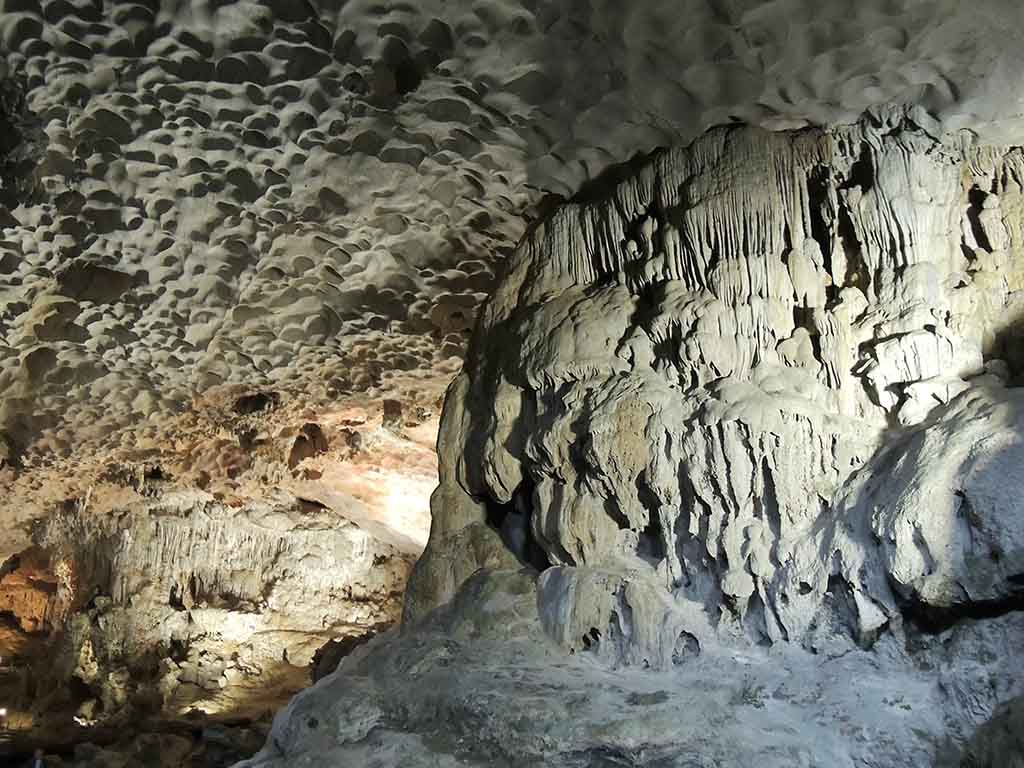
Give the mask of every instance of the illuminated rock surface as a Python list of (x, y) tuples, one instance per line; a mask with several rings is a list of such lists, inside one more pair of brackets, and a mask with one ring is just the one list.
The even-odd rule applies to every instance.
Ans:
[[(319, 660), (370, 637), (398, 621), (407, 577), (426, 537), (422, 484), (430, 484), (437, 458), (416, 431), (431, 435), (435, 428), (369, 423), (366, 414), (351, 409), (291, 428), (276, 427), (273, 412), (239, 416), (249, 427), (258, 423), (276, 439), (249, 438), (249, 453), (216, 453), (241, 462), (238, 494), (180, 489), (189, 474), (187, 451), (168, 464), (114, 465), (83, 499), (66, 502), (31, 529), (33, 546), (9, 559), (0, 580), (0, 655), (7, 667), (0, 673), (0, 693), (16, 748), (42, 743), (62, 752), (81, 742), (99, 742), (105, 748), (74, 752), (76, 766), (114, 766), (160, 753), (167, 765), (227, 765), (253, 752), (263, 739), (265, 719), (294, 693), (313, 682)], [(259, 485), (254, 471), (265, 477), (259, 500), (243, 498)], [(383, 519), (377, 511), (401, 501), (404, 506)]]
[(1016, 142), (1024, 132), (1024, 106), (1015, 91), (1024, 63), (1017, 32), (1024, 24), (1024, 6), (1010, 0), (826, 3), (815, 0), (644, 2), (294, 2), (67, 2), (63, 0), (9, 0), (0, 19), (2, 121), (21, 142), (0, 148), (4, 213), (0, 217), (0, 450), (11, 463), (33, 469), (31, 480), (4, 480), (18, 524), (49, 512), (53, 502), (81, 496), (102, 464), (164, 449), (200, 410), (196, 401), (232, 389), (281, 391), (315, 411), (349, 402), (361, 408), (389, 397), (429, 410), (457, 368), (477, 306), (493, 287), (493, 274), (523, 233), (524, 220), (546, 191), (571, 194), (608, 167), (656, 146), (685, 144), (714, 124), (742, 121), (773, 128), (854, 122), (866, 108), (889, 103), (916, 105), (919, 120), (934, 132), (972, 131), (981, 142)]
[[(787, 725), (807, 720), (802, 702), (771, 720), (754, 704), (730, 731), (716, 718), (661, 732), (659, 749), (697, 739), (696, 760), (751, 761), (759, 744), (772, 754), (858, 755), (852, 728), (896, 744), (879, 762), (913, 760), (931, 737), (959, 741), (1018, 688), (1014, 670), (1000, 671), (1019, 603), (1021, 530), (1013, 476), (1020, 459), (1017, 383), (1021, 368), (1021, 158), (1024, 129), (1024, 6), (1015, 1), (649, 0), (197, 1), (0, 0), (0, 658), (0, 706), (18, 699), (7, 721), (31, 741), (102, 741), (110, 750), (79, 749), (78, 765), (224, 764), (252, 750), (262, 727), (199, 731), (263, 712), (352, 652), (381, 667), (380, 686), (408, 706), (359, 745), (362, 764), (416, 750), (459, 679), (472, 699), (512, 651), (547, 655), (523, 673), (598, 698), (577, 736), (532, 732), (514, 695), (503, 709), (479, 699), (466, 712), (466, 739), (494, 730), (493, 745), (436, 743), (421, 753), (468, 749), (487, 765), (551, 758), (582, 764), (648, 760), (612, 692), (599, 695), (591, 664), (666, 667), (699, 652), (702, 667), (673, 665), (701, 692), (715, 680), (727, 715), (774, 680), (737, 681), (733, 652), (773, 648), (804, 695), (819, 687), (840, 709), (821, 713), (819, 740)], [(460, 367), (479, 310), (527, 229), (448, 402), (430, 544), (404, 605), (411, 626), (481, 569), (542, 568), (538, 616), (501, 629), (514, 637), (487, 645), (497, 623), (468, 594), (438, 622), (492, 627), (462, 654), (428, 631), (351, 650), (397, 617), (405, 575), (427, 540), (441, 397)], [(951, 670), (944, 700), (892, 644), (914, 626), (939, 631), (964, 619), (976, 624), (917, 657)], [(664, 695), (629, 672), (626, 700), (668, 714), (715, 698), (678, 699), (686, 678)], [(874, 681), (896, 715), (869, 721), (840, 685), (851, 677)], [(533, 589), (509, 576), (485, 582), (527, 613)], [(868, 109), (865, 127), (771, 137), (736, 125), (776, 130), (855, 124)], [(904, 681), (913, 712), (952, 718), (952, 725), (905, 715), (886, 678)], [(814, 663), (849, 646), (835, 682), (811, 674)], [(962, 658), (1001, 681), (986, 695), (962, 674)], [(579, 195), (583, 208), (563, 208), (549, 195)], [(301, 752), (308, 737), (298, 730), (282, 742)], [(550, 666), (565, 663), (580, 680), (571, 684)], [(355, 710), (382, 701), (364, 690)], [(457, 656), (462, 672), (436, 672)]]
[(891, 119), (840, 129), (774, 134), (742, 127), (713, 130), (688, 148), (660, 153), (600, 196), (564, 206), (528, 233), (483, 313), (463, 371), (448, 391), (439, 445), (441, 485), (433, 497), (431, 538), (409, 585), (404, 633), (375, 641), (280, 714), (258, 766), (409, 765), (922, 766), (955, 759), (960, 744), (1024, 687), (1014, 659), (1024, 623), (1024, 534), (1019, 467), (1024, 466), (1024, 390), (1018, 389), (1024, 254), (1019, 205), (1024, 169), (1021, 150), (974, 149), (939, 142), (895, 113)]

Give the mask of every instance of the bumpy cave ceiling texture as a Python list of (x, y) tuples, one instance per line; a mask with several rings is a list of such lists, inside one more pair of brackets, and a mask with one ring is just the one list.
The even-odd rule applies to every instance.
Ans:
[[(760, 378), (758, 363), (778, 352), (790, 368), (821, 359), (820, 380), (839, 393), (810, 433), (859, 437), (846, 453), (793, 443), (758, 448), (751, 472), (768, 497), (822, 495), (821, 509), (854, 509), (846, 478), (861, 465), (886, 475), (880, 447), (962, 393), (969, 373), (1011, 383), (1024, 362), (1007, 323), (1021, 312), (1019, 145), (1024, 144), (1024, 5), (1014, 0), (415, 0), (145, 0), (0, 0), (0, 692), (12, 702), (5, 724), (68, 749), (67, 719), (89, 735), (143, 717), (264, 717), (350, 649), (399, 620), (410, 571), (409, 621), (439, 604), (517, 606), (534, 587), (464, 583), (478, 570), (603, 564), (616, 529), (633, 533), (616, 600), (651, 623), (610, 651), (607, 627), (552, 591), (605, 605), (582, 576), (544, 581), (537, 627), (613, 664), (652, 663), (711, 641), (625, 592), (649, 559), (663, 560), (657, 578), (731, 611), (742, 592), (738, 638), (760, 614), (757, 646), (796, 639), (794, 604), (845, 589), (850, 634), (885, 636), (910, 598), (892, 554), (885, 588), (868, 576), (875, 558), (836, 542), (834, 572), (799, 582), (799, 601), (783, 594), (780, 557), (815, 559), (801, 547), (770, 546), (778, 573), (736, 568), (757, 547), (692, 523), (707, 558), (736, 566), (694, 565), (697, 549), (658, 537), (678, 523), (649, 511), (689, 505), (684, 469), (628, 468), (639, 447), (559, 446), (575, 429), (601, 434), (600, 406), (570, 394), (576, 383), (605, 368), (634, 382), (671, 366), (694, 404), (719, 381), (758, 379), (758, 394), (709, 395), (723, 424), (791, 388), (821, 404), (805, 385)], [(266, 749), (266, 766), (337, 764), (308, 758), (358, 741), (358, 752), (330, 754), (360, 765), (385, 753), (398, 762), (430, 750), (408, 733), (371, 749), (369, 729), (319, 742), (299, 700)], [(157, 750), (167, 764), (221, 765), (257, 750), (259, 729), (216, 739), (163, 732), (121, 750)], [(668, 753), (569, 740), (556, 761), (499, 732), (501, 749), (530, 751), (530, 765), (643, 765)], [(979, 615), (1018, 597), (1008, 560), (953, 603)], [(815, 752), (775, 743), (782, 765), (867, 765), (846, 745)], [(775, 258), (790, 277), (722, 277), (733, 251)], [(447, 654), (442, 641), (405, 641), (374, 662), (404, 679), (403, 654)], [(729, 307), (689, 304), (667, 287), (646, 305), (629, 303), (657, 282), (712, 292)], [(581, 483), (613, 513), (601, 522), (542, 478)], [(1017, 417), (972, 401), (949, 416), (949, 424), (1016, 424)], [(684, 230), (672, 253), (706, 253), (706, 264), (664, 257), (672, 225), (692, 209), (716, 211)], [(777, 458), (788, 449), (816, 462), (824, 481), (763, 478), (796, 469)], [(965, 262), (933, 277), (904, 274), (928, 249)], [(715, 475), (712, 506), (740, 520), (743, 494)], [(476, 636), (487, 621), (466, 609), (433, 631)], [(933, 529), (911, 520), (907, 534), (938, 573)], [(920, 751), (889, 746), (877, 766), (925, 765)], [(634, 681), (633, 703), (694, 707)], [(617, 330), (654, 339), (652, 351), (607, 334), (625, 306), (635, 313)], [(717, 348), (692, 351), (697, 327), (715, 313)], [(945, 627), (950, 605), (929, 598), (912, 610)], [(737, 473), (728, 451), (709, 437), (705, 463)], [(480, 723), (511, 712), (466, 707), (446, 716)], [(664, 345), (693, 331), (689, 347), (663, 366)], [(641, 441), (669, 457), (682, 448), (647, 432)], [(740, 701), (762, 711), (763, 685), (751, 681)], [(601, 296), (613, 273), (628, 274), (623, 295)], [(77, 753), (78, 765), (119, 765), (116, 757)], [(445, 391), (470, 359), (452, 394), (436, 451)], [(785, 319), (756, 308), (784, 293)], [(656, 470), (684, 488), (659, 498)], [(1006, 558), (1021, 544), (1019, 505), (1011, 544), (998, 544)], [(571, 293), (548, 268), (570, 272), (582, 293)], [(479, 310), (503, 284), (471, 347)], [(487, 671), (470, 666), (462, 681), (471, 689)], [(758, 336), (744, 373), (741, 341)], [(808, 678), (807, 687), (835, 692), (837, 682)], [(650, 393), (622, 390), (610, 398), (643, 401)], [(654, 322), (673, 296), (679, 316)], [(729, 767), (757, 752), (720, 753)], [(602, 356), (619, 343), (629, 364)], [(987, 703), (972, 714), (974, 726), (993, 714)], [(807, 175), (798, 195), (782, 177)], [(943, 708), (911, 690), (913, 706)], [(506, 765), (496, 751), (472, 765)], [(874, 349), (892, 341), (896, 363)], [(353, 720), (386, 722), (376, 709)], [(653, 624), (675, 633), (664, 647)], [(563, 398), (557, 418), (546, 391)]]
[(927, 129), (968, 130), (995, 142), (1021, 135), (1024, 98), (1016, 84), (1024, 64), (1018, 33), (1024, 10), (1011, 2), (704, 2), (414, 2), (124, 3), (4, 1), (2, 20), (5, 110), (22, 140), (5, 162), (0, 304), (4, 445), (8, 463), (57, 468), (44, 486), (30, 479), (11, 480), (24, 519), (79, 491), (95, 456), (147, 461), (170, 450), (191, 470), (221, 477), (240, 468), (219, 441), (238, 397), (272, 390), (297, 410), (401, 400), (412, 418), (436, 415), (439, 395), (457, 369), (477, 307), (544, 193), (571, 194), (608, 167), (659, 145), (686, 143), (707, 127), (736, 120), (774, 128), (853, 121), (874, 104), (912, 104)]

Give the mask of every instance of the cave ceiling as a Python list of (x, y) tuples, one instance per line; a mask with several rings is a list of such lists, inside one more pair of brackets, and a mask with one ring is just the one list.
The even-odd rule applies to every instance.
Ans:
[[(686, 144), (710, 126), (739, 121), (774, 129), (849, 122), (895, 104), (924, 131), (992, 144), (1017, 144), (1024, 128), (1024, 98), (1016, 85), (1024, 71), (1024, 7), (1013, 0), (862, 0), (688, 0), (680, 2), (601, 0), (157, 2), (0, 0), (0, 485), (12, 534), (0, 547), (0, 560), (29, 540), (27, 522), (99, 483), (132, 491), (167, 477), (214, 490), (228, 503), (258, 495), (260, 486), (312, 482), (332, 471), (327, 462), (290, 472), (321, 454), (364, 455), (360, 479), (335, 483), (370, 506), (425, 501), (436, 467), (429, 450), (444, 388), (459, 368), (469, 332), (501, 264), (550, 195), (570, 196), (611, 167), (660, 146)], [(296, 491), (326, 505), (323, 487)], [(368, 427), (383, 421), (394, 427), (390, 437)]]

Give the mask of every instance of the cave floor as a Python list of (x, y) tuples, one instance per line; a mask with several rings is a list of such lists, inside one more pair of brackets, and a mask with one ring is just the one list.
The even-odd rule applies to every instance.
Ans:
[(580, 768), (622, 766), (745, 768), (946, 766), (995, 705), (1021, 693), (1012, 668), (1014, 641), (1024, 629), (1024, 614), (1016, 613), (984, 621), (963, 623), (938, 635), (883, 636), (870, 651), (851, 647), (819, 650), (816, 654), (792, 647), (750, 648), (741, 652), (712, 646), (666, 670), (608, 667), (589, 651), (565, 656), (511, 602), (482, 621), (451, 610), (404, 634), (388, 633), (342, 663), (339, 670), (299, 696), (277, 716), (268, 745), (245, 768), (291, 768), (359, 765), (367, 768), (464, 766)]

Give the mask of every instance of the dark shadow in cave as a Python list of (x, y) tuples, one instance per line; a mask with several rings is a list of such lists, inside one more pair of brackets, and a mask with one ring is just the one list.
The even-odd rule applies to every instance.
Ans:
[(491, 499), (485, 499), (488, 525), (498, 531), (507, 547), (525, 564), (542, 572), (551, 566), (545, 551), (536, 540), (532, 531), (532, 517), (534, 506), (534, 496), (535, 482), (527, 474), (513, 493), (509, 502), (501, 503)]
[(981, 214), (984, 208), (984, 204), (987, 194), (976, 185), (968, 191), (968, 199), (967, 218), (974, 238), (979, 247), (986, 251), (993, 250), (981, 221)]
[(312, 682), (315, 683), (334, 672), (344, 658), (348, 656), (354, 651), (374, 638), (378, 633), (378, 629), (372, 628), (363, 634), (330, 640), (316, 651), (310, 664)]
[(655, 566), (666, 556), (666, 544), (660, 516), (661, 501), (650, 487), (646, 481), (644, 473), (640, 473), (637, 478), (635, 483), (639, 500), (648, 513), (648, 524), (639, 534), (638, 541), (637, 554), (650, 563)]
[(966, 620), (974, 621), (997, 618), (1012, 612), (1024, 611), (1024, 573), (1010, 577), (1009, 582), (1015, 586), (1014, 593), (1001, 599), (977, 601), (965, 604), (942, 607), (925, 605), (917, 601), (905, 601), (900, 607), (905, 618), (924, 634), (939, 634)]
[(1001, 330), (996, 333), (990, 352), (986, 351), (985, 358), (986, 362), (990, 359), (1001, 359), (1005, 361), (1009, 369), (1010, 377), (1009, 386), (1024, 386), (1024, 307), (1022, 307), (1021, 316), (1013, 320)]

